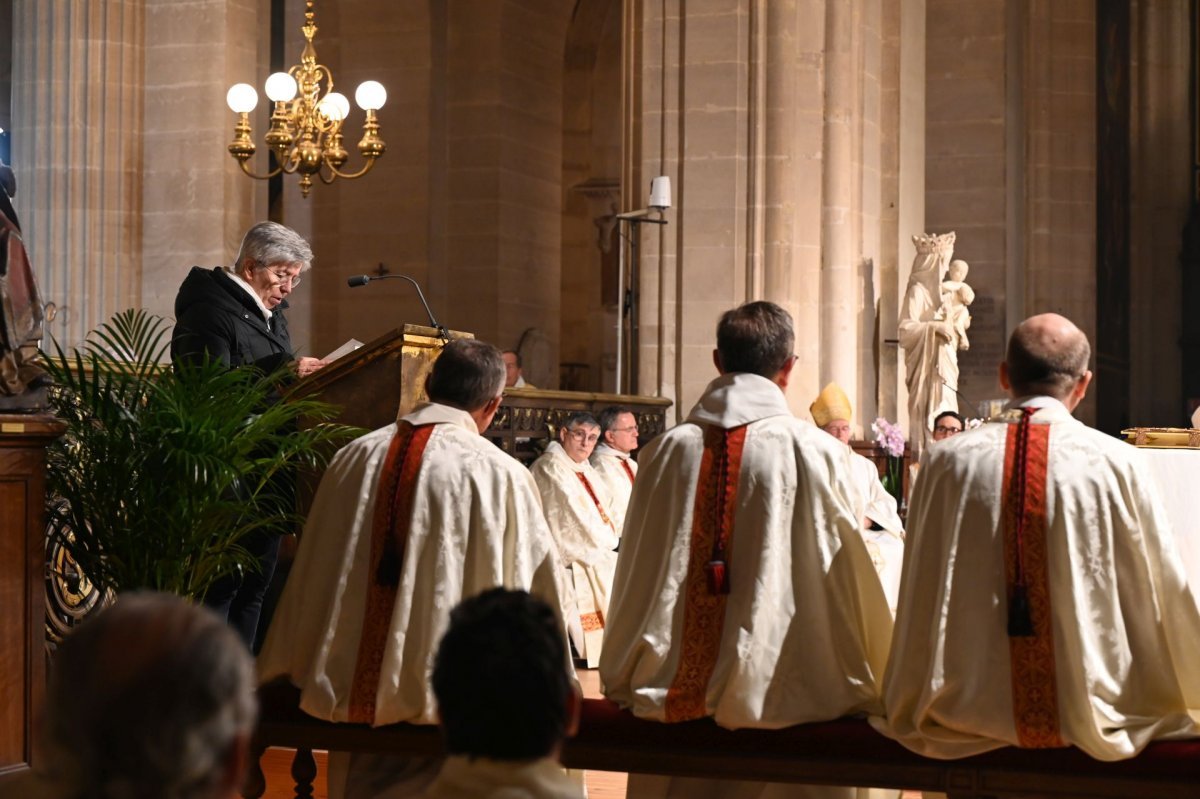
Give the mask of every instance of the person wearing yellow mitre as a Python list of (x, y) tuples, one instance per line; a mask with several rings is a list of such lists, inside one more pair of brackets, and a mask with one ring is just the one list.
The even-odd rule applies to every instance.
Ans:
[(899, 592), (904, 550), (904, 529), (898, 514), (896, 499), (883, 487), (876, 463), (850, 449), (852, 406), (844, 391), (835, 383), (829, 383), (810, 406), (810, 412), (816, 425), (847, 446), (853, 487), (857, 495), (855, 508), (863, 537), (884, 589), (889, 607), (894, 614)]

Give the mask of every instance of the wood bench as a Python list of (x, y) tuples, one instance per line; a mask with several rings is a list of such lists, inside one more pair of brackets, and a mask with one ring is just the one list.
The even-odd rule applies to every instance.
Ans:
[[(585, 699), (579, 734), (564, 745), (563, 765), (580, 769), (692, 776), (696, 777), (943, 791), (953, 799), (984, 799), (1033, 795), (1098, 799), (1171, 799), (1200, 793), (1200, 740), (1155, 742), (1136, 758), (1115, 762), (1098, 762), (1077, 749), (1031, 750), (1007, 748), (960, 760), (937, 760), (917, 755), (878, 733), (863, 719), (843, 719), (776, 730), (725, 730), (706, 720), (667, 725), (638, 719), (605, 699)], [(242, 796), (257, 799), (265, 793), (265, 782), (257, 761), (268, 747), (296, 748), (292, 771), (298, 797), (311, 797), (316, 768), (311, 752), (315, 749), (422, 755), (440, 755), (443, 746), (436, 727), (400, 724), (377, 728), (354, 724), (338, 724), (316, 720), (299, 710), (299, 691), (286, 683), (274, 683), (260, 689), (261, 717), (255, 737), (250, 776)]]

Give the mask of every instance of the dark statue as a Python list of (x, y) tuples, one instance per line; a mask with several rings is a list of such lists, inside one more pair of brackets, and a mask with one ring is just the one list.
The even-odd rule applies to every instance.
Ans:
[(43, 330), (43, 307), (29, 260), (22, 241), (19, 222), (11, 201), (15, 186), (11, 168), (0, 162), (0, 411), (35, 411), (47, 408), (45, 386), (48, 378), (39, 363), (39, 347)]

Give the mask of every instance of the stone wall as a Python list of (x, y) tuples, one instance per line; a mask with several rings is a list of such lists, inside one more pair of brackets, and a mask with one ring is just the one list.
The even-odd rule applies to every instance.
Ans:
[(968, 282), (976, 291), (976, 301), (971, 307), (970, 350), (959, 353), (960, 379), (960, 409), (974, 416), (973, 403), (1004, 395), (997, 381), (997, 366), (1002, 357), (1009, 323), (1007, 316), (1007, 278), (1010, 265), (1008, 204), (1020, 190), (1010, 184), (1009, 137), (1020, 137), (1020, 123), (1010, 111), (1008, 69), (1012, 32), (1008, 29), (1007, 0), (928, 0), (927, 59), (926, 226), (930, 232), (957, 234), (955, 256), (970, 263)]

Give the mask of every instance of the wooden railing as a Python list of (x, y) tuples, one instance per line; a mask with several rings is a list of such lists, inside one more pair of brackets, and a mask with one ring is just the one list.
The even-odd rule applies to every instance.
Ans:
[[(638, 719), (605, 699), (585, 699), (579, 733), (563, 747), (562, 762), (572, 768), (741, 780), (943, 791), (952, 799), (1002, 799), (1031, 796), (1082, 799), (1172, 799), (1194, 795), (1200, 782), (1200, 741), (1157, 741), (1132, 760), (1098, 762), (1075, 748), (1034, 750), (1007, 748), (960, 760), (938, 760), (917, 755), (875, 731), (865, 719), (842, 719), (775, 730), (726, 730), (707, 719), (670, 725)], [(316, 720), (299, 710), (299, 690), (279, 681), (260, 689), (261, 717), (254, 741), (251, 773), (242, 793), (246, 799), (260, 799), (267, 785), (257, 762), (268, 746), (296, 748), (293, 770), (296, 796), (310, 796), (316, 771), (312, 750), (347, 751), (435, 756), (444, 751), (437, 727), (402, 724), (373, 728), (358, 724), (338, 724)]]
[(490, 427), (484, 435), (510, 454), (528, 464), (538, 456), (548, 441), (553, 439), (563, 421), (573, 413), (585, 410), (595, 415), (608, 406), (627, 406), (634, 412), (639, 429), (639, 441), (642, 446), (666, 429), (666, 414), (672, 403), (663, 398), (598, 393), (557, 391), (536, 389), (506, 389), (504, 401)]

